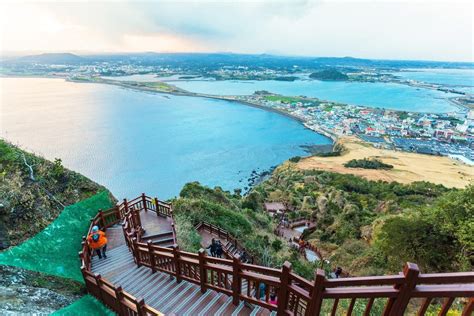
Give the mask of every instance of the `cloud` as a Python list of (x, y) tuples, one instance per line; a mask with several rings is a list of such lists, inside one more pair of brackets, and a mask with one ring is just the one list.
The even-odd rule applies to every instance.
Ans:
[[(15, 46), (32, 49), (78, 50), (115, 51), (148, 51), (152, 50), (169, 51), (228, 51), (252, 53), (277, 52), (283, 54), (325, 56), (349, 56), (375, 58), (404, 59), (473, 60), (472, 2), (388, 1), (345, 1), (140, 1), (63, 2), (21, 3), (25, 7), (33, 8), (42, 16), (54, 21), (59, 28), (56, 32), (43, 31), (39, 34), (38, 25), (48, 25), (31, 16), (17, 19), (11, 23), (18, 25), (23, 32), (4, 34), (6, 49), (15, 50)], [(33, 39), (38, 37), (48, 41), (48, 46)], [(9, 12), (17, 5), (13, 3), (4, 9)]]

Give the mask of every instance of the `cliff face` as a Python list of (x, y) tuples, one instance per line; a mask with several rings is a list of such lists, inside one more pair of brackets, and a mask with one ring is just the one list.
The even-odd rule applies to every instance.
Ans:
[(39, 232), (55, 219), (64, 207), (84, 199), (106, 189), (82, 175), (64, 168), (58, 158), (53, 162), (24, 151), (0, 139), (0, 250), (18, 244)]

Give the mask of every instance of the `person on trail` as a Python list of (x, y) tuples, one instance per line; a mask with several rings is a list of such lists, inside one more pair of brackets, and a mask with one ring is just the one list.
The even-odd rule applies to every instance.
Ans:
[(106, 253), (107, 244), (107, 240), (106, 236), (104, 232), (100, 230), (98, 226), (93, 226), (92, 230), (87, 239), (87, 241), (89, 245), (97, 254), (100, 260), (102, 257), (107, 258)]
[(255, 297), (259, 300), (265, 300), (266, 292), (266, 284), (262, 282), (261, 281), (258, 285), (258, 294), (256, 289), (255, 293)]
[(216, 249), (217, 245), (215, 240), (213, 237), (211, 243), (206, 249), (210, 249), (211, 256), (214, 257), (216, 256)]
[(272, 292), (270, 295), (270, 299), (269, 303), (273, 305), (277, 305), (277, 297), (276, 293)]
[(247, 252), (246, 252), (245, 248), (243, 248), (240, 254), (240, 260), (245, 263), (248, 262), (249, 259), (248, 258)]
[(218, 258), (222, 258), (223, 250), (223, 248), (220, 240), (218, 240), (216, 244), (216, 255)]
[(342, 269), (341, 267), (337, 267), (335, 270), (334, 275), (335, 273), (336, 278), (339, 278), (342, 273)]
[(305, 250), (305, 241), (302, 239), (300, 239), (298, 243), (299, 247), (299, 251), (302, 253), (306, 252), (305, 251), (304, 248)]

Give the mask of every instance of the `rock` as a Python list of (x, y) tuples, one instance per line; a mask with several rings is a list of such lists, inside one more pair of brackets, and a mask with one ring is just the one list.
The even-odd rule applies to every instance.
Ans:
[(316, 203), (318, 207), (320, 213), (325, 213), (327, 211), (327, 207), (328, 201), (327, 197), (323, 195), (322, 195), (318, 197)]
[(335, 203), (338, 207), (342, 209), (344, 207), (345, 201), (343, 194), (341, 191), (336, 191), (332, 193), (332, 199), (331, 199), (333, 203)]
[[(20, 314), (37, 315), (45, 315), (50, 314), (70, 304), (79, 298), (82, 294), (66, 290), (52, 290), (35, 284), (35, 280), (43, 276), (39, 273), (30, 271), (14, 267), (4, 266), (0, 266), (0, 315), (16, 315)], [(54, 286), (64, 286), (61, 278), (55, 278), (52, 282), (56, 282)]]
[(314, 199), (310, 196), (304, 196), (301, 208), (302, 210), (309, 211), (313, 209), (314, 207)]

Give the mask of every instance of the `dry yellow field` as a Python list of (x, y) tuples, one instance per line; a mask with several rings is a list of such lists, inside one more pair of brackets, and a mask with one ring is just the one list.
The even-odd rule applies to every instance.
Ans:
[[(345, 146), (346, 150), (341, 156), (335, 157), (309, 157), (301, 160), (297, 165), (298, 168), (305, 170), (312, 169), (323, 170), (347, 174), (352, 174), (373, 180), (396, 181), (402, 183), (410, 183), (416, 181), (427, 181), (451, 187), (462, 188), (469, 184), (474, 182), (474, 167), (458, 162), (446, 157), (434, 156), (375, 148), (371, 145), (355, 137), (345, 137), (337, 141)], [(385, 163), (391, 164), (395, 167), (390, 170), (378, 170), (355, 168), (345, 168), (343, 164), (352, 159), (362, 159), (364, 158), (376, 158)]]

